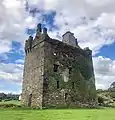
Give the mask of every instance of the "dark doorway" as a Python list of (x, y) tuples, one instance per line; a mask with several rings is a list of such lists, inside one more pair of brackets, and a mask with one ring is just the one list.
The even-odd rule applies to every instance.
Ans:
[(32, 99), (32, 94), (30, 94), (28, 100), (28, 106), (31, 107)]

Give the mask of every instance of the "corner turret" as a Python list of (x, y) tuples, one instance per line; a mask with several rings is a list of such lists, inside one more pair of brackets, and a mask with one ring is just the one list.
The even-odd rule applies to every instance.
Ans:
[(33, 38), (32, 36), (29, 36), (28, 40), (26, 40), (25, 45), (25, 52), (27, 56), (27, 52), (28, 53), (32, 50), (32, 46)]
[(89, 47), (85, 47), (87, 48), (84, 48), (84, 52), (85, 50), (87, 54), (92, 57), (92, 50), (89, 49)]

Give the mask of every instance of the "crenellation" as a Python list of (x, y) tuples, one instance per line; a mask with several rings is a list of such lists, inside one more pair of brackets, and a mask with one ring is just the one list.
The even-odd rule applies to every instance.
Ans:
[(43, 28), (43, 34), (46, 34), (47, 36), (47, 28)]
[(37, 33), (41, 33), (42, 31), (41, 25), (42, 26), (40, 22), (37, 26), (36, 34)]

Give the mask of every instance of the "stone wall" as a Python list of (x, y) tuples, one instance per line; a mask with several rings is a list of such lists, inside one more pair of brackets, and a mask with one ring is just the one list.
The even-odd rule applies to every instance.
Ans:
[[(76, 106), (78, 102), (86, 102), (95, 101), (96, 93), (95, 85), (94, 70), (93, 72), (92, 56), (88, 54), (87, 53), (87, 52), (79, 48), (70, 46), (59, 41), (50, 39), (45, 41), (45, 70), (44, 83), (43, 102), (43, 106), (49, 107), (53, 106), (58, 107), (67, 107)], [(58, 67), (56, 73), (54, 70), (54, 66), (57, 65)], [(58, 88), (57, 85), (57, 84), (59, 84)], [(67, 69), (68, 70), (70, 71), (67, 72)], [(65, 78), (66, 80), (63, 79)], [(66, 70), (66, 74), (65, 73)]]
[(36, 39), (34, 42), (32, 50), (25, 56), (24, 71), (23, 83), (22, 98), (22, 102), (24, 105), (31, 106), (35, 106), (42, 107), (43, 90), (43, 82), (44, 66), (44, 41), (40, 42), (40, 41)]

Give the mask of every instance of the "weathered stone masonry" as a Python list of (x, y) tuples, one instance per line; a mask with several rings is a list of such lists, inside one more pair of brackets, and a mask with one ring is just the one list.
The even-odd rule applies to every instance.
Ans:
[(38, 24), (36, 33), (36, 37), (34, 39), (30, 36), (28, 40), (26, 41), (25, 46), (25, 58), (23, 83), (22, 98), (22, 103), (27, 106), (40, 107), (40, 108), (45, 107), (74, 107), (81, 103), (95, 102), (96, 94), (94, 73), (92, 59), (92, 52), (89, 48), (81, 49), (78, 44), (77, 41), (72, 33), (68, 31), (63, 36), (63, 38), (62, 42), (58, 40), (52, 39), (48, 36), (46, 28), (43, 29), (43, 33), (42, 34), (41, 24)]

